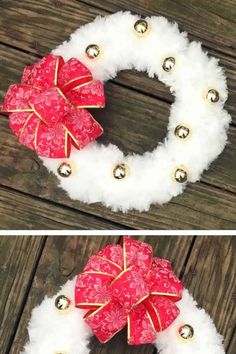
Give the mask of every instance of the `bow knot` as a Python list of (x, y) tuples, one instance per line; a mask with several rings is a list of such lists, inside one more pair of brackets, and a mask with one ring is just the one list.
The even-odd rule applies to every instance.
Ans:
[(110, 339), (127, 324), (128, 328), (128, 344), (141, 344), (152, 343), (156, 337), (156, 333), (165, 329), (170, 325), (179, 314), (179, 310), (175, 303), (181, 299), (183, 286), (178, 278), (174, 274), (168, 261), (163, 259), (153, 258), (151, 246), (142, 242), (126, 237), (123, 240), (123, 245), (110, 245), (98, 252), (95, 256), (91, 257), (82, 273), (77, 276), (75, 291), (75, 303), (78, 308), (84, 308), (89, 310), (84, 317), (86, 321), (100, 341), (104, 343)]
[(70, 59), (66, 64), (61, 56), (48, 55), (37, 63), (24, 69), (23, 75), (20, 84), (16, 84), (10, 85), (5, 97), (2, 108), (3, 112), (10, 113), (10, 127), (16, 135), (21, 143), (34, 150), (42, 157), (59, 158), (69, 157), (72, 143), (78, 149), (82, 148), (102, 134), (103, 130), (100, 126), (85, 108), (100, 108), (105, 106), (105, 100), (103, 86), (100, 81), (94, 81), (91, 73), (88, 68), (75, 58)]

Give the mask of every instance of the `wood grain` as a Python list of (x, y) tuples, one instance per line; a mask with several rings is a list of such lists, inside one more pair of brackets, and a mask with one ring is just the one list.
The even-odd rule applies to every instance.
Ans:
[(1, 219), (0, 229), (7, 230), (14, 229), (42, 230), (57, 229), (61, 230), (82, 229), (118, 229), (125, 228), (120, 225), (115, 223), (111, 223), (99, 218), (84, 214), (73, 209), (52, 203), (48, 201), (32, 198), (32, 196), (25, 195), (22, 193), (18, 193), (14, 190), (11, 190), (0, 187), (0, 221)]
[[(106, 11), (113, 12), (122, 10), (124, 11), (129, 10), (142, 15), (145, 16), (161, 15), (172, 21), (177, 22), (182, 30), (187, 31), (193, 39), (200, 39), (207, 46), (229, 54), (235, 56), (235, 46), (236, 28), (233, 24), (236, 18), (236, 13), (235, 2), (231, 0), (222, 2), (218, 0), (213, 2), (201, 0), (201, 1), (192, 0), (188, 1), (182, 0), (174, 1), (176, 0), (122, 0), (118, 2), (111, 0), (104, 0), (100, 1), (94, 0), (85, 0), (84, 2)], [(222, 12), (222, 7), (224, 7), (224, 12)]]
[[(18, 354), (26, 340), (27, 336), (26, 328), (32, 308), (42, 300), (45, 294), (53, 295), (62, 284), (82, 270), (89, 257), (102, 247), (109, 243), (118, 242), (119, 236), (107, 237), (49, 237), (47, 241), (35, 275), (35, 279), (33, 283), (25, 309), (19, 325), (15, 340), (11, 349), (10, 354)], [(149, 243), (153, 245), (154, 254), (162, 258), (167, 258), (173, 261), (173, 267), (176, 273), (179, 275), (185, 264), (193, 238), (179, 237), (178, 238), (165, 236), (162, 237), (145, 236), (136, 238)], [(111, 351), (115, 354), (125, 353), (126, 354), (148, 354), (153, 352), (153, 346), (128, 347), (126, 343), (126, 331), (124, 330), (116, 336), (108, 343), (105, 346), (100, 344), (94, 337), (91, 342), (91, 353), (109, 354)]]
[(31, 286), (31, 282), (34, 275), (35, 268), (37, 267), (37, 262), (43, 249), (44, 243), (43, 237), (0, 237), (0, 315), (1, 321), (0, 332), (1, 354), (6, 353), (14, 335), (22, 311), (24, 307), (28, 292)]
[[(230, 142), (221, 156), (203, 176), (202, 182), (188, 187), (185, 193), (164, 207), (153, 206), (149, 213), (140, 214), (131, 212), (126, 215), (120, 213), (116, 214), (111, 212), (100, 205), (93, 206), (71, 201), (62, 190), (56, 187), (56, 178), (48, 173), (34, 153), (20, 145), (8, 127), (7, 118), (2, 117), (0, 124), (1, 137), (0, 146), (2, 154), (0, 184), (21, 191), (28, 194), (58, 203), (117, 222), (131, 228), (152, 228), (163, 229), (175, 228), (214, 228), (235, 228), (235, 194), (236, 169), (233, 161), (235, 153), (236, 129), (231, 127), (229, 137)], [(110, 141), (116, 144), (126, 152), (130, 151), (142, 153), (146, 150), (152, 150), (158, 141), (162, 141), (166, 133), (169, 107), (167, 103), (110, 82), (107, 86), (107, 108), (102, 111), (94, 111), (94, 116), (107, 128), (101, 141), (105, 143)], [(5, 59), (8, 65), (3, 65), (1, 72), (3, 76), (2, 83), (8, 76), (12, 82), (19, 80), (22, 68), (31, 62), (32, 56), (22, 53), (19, 60), (15, 62), (17, 51), (10, 48), (5, 55)], [(79, 222), (75, 222), (74, 227), (81, 227)], [(4, 47), (0, 46), (2, 56), (4, 52)], [(91, 224), (81, 228), (92, 228)], [(129, 108), (132, 103), (132, 112)]]
[[(2, 20), (2, 25), (0, 28), (0, 42), (16, 47), (18, 50), (22, 50), (33, 53), (38, 56), (42, 56), (46, 54), (69, 37), (69, 35), (79, 27), (91, 21), (98, 15), (107, 15), (107, 11), (100, 10), (85, 4), (80, 1), (56, 1), (45, 0), (38, 2), (34, 0), (21, 1), (20, 9), (16, 0), (3, 0), (1, 4), (2, 8), (1, 16)], [(171, 102), (173, 98), (166, 87), (157, 80), (152, 80), (142, 73), (127, 71), (123, 73), (120, 73), (115, 81), (121, 84), (165, 100)], [(235, 59), (219, 51), (225, 43), (219, 42), (217, 48), (211, 46), (207, 48), (210, 55), (213, 55), (220, 59), (221, 65), (225, 68), (230, 92), (229, 99), (226, 105), (226, 109), (232, 114), (234, 125), (236, 122), (236, 109), (235, 105), (236, 97), (236, 90)], [(110, 12), (116, 10), (112, 6), (118, 7), (122, 6), (121, 3), (111, 5), (112, 1), (94, 1), (94, 6), (103, 5), (107, 6)], [(150, 8), (153, 15), (157, 15), (161, 13), (156, 12), (156, 3), (154, 0), (155, 6)], [(166, 8), (165, 1), (158, 4), (158, 9)], [(4, 54), (1, 55), (5, 68), (8, 64)], [(232, 34), (232, 38), (234, 38), (234, 27), (231, 26), (231, 31), (224, 35)], [(179, 8), (170, 1), (169, 8), (175, 7), (177, 13)], [(135, 1), (136, 6), (146, 6), (140, 1)], [(204, 30), (199, 27), (199, 16), (197, 16), (197, 25), (200, 29), (200, 35)], [(7, 88), (8, 75), (2, 83)], [(11, 26), (9, 29), (8, 18), (11, 18)], [(210, 32), (215, 27), (209, 27)], [(231, 25), (230, 20), (227, 21), (228, 25)], [(130, 1), (129, 6), (134, 6)], [(181, 3), (181, 9), (185, 6)], [(201, 40), (201, 36), (195, 38)], [(178, 15), (175, 20), (178, 22)], [(181, 16), (186, 16), (184, 12)], [(210, 23), (205, 23), (206, 27)], [(14, 65), (16, 60), (14, 56)], [(31, 59), (28, 64), (32, 63)], [(186, 30), (183, 26), (182, 30)], [(191, 12), (191, 5), (189, 10)]]
[[(235, 300), (236, 284), (236, 270), (235, 266), (236, 244), (236, 237), (213, 237), (197, 237), (187, 264), (183, 279), (185, 285), (198, 301), (199, 305), (205, 309), (214, 319), (216, 326), (219, 331), (225, 338), (225, 349), (229, 346), (235, 328), (236, 314)], [(234, 351), (227, 352), (233, 354)]]

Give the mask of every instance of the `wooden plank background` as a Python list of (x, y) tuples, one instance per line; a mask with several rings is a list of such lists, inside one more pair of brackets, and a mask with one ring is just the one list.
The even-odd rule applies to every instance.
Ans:
[[(1, 354), (19, 354), (27, 338), (27, 325), (33, 307), (40, 303), (45, 295), (52, 296), (68, 279), (72, 279), (77, 273), (81, 272), (89, 257), (101, 248), (110, 243), (119, 243), (120, 236), (78, 237), (65, 237), (61, 236), (55, 237), (2, 237), (0, 239), (0, 288), (2, 289), (0, 299), (0, 315), (2, 320), (0, 331)], [(195, 237), (153, 236), (141, 236), (136, 238), (149, 243), (153, 246), (155, 256), (169, 259), (172, 263), (173, 269), (193, 295), (201, 307), (205, 308), (212, 317), (218, 330), (225, 338), (225, 348), (227, 354), (235, 354), (235, 339), (236, 309), (235, 303), (236, 285), (236, 270), (235, 265), (236, 237), (199, 236)], [(126, 331), (124, 330), (105, 345), (101, 345), (94, 337), (91, 342), (91, 354), (151, 354), (155, 353), (153, 346), (149, 345), (135, 347), (126, 345)]]
[[(1, 116), (0, 123), (0, 149), (1, 153), (0, 168), (0, 215), (4, 221), (0, 227), (4, 229), (69, 229), (73, 228), (86, 229), (119, 229), (236, 229), (236, 167), (235, 163), (236, 139), (236, 54), (235, 49), (236, 27), (236, 0), (215, 1), (207, 0), (134, 0), (130, 1), (98, 0), (85, 0), (81, 1), (71, 0), (0, 0), (0, 101), (10, 83), (18, 81), (24, 67), (36, 61), (66, 39), (78, 27), (93, 20), (98, 15), (105, 15), (120, 10), (130, 10), (141, 15), (162, 15), (173, 21), (178, 21), (181, 30), (189, 31), (190, 40), (202, 41), (204, 48), (219, 59), (226, 72), (229, 89), (229, 97), (226, 107), (233, 119), (229, 133), (229, 143), (223, 153), (203, 176), (201, 182), (189, 185), (185, 193), (175, 198), (166, 206), (152, 206), (149, 212), (140, 213), (132, 211), (126, 214), (112, 212), (99, 204), (89, 205), (70, 200), (61, 189), (56, 186), (57, 179), (42, 166), (35, 153), (20, 145), (9, 129), (7, 117)], [(105, 135), (99, 140), (106, 143), (110, 141), (127, 152), (141, 153), (152, 148), (165, 137), (170, 105), (173, 99), (165, 86), (156, 80), (152, 80), (142, 73), (126, 71), (119, 74), (117, 78), (106, 85), (107, 107), (103, 110), (94, 110), (94, 115), (105, 128)]]

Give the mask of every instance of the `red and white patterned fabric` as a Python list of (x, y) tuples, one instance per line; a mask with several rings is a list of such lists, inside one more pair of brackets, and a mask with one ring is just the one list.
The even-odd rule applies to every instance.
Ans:
[(82, 273), (77, 276), (75, 290), (75, 303), (76, 307), (90, 310), (85, 314), (85, 320), (99, 340), (103, 343), (109, 340), (126, 325), (128, 326), (128, 343), (132, 345), (146, 344), (154, 342), (156, 338), (156, 333), (164, 330), (171, 325), (171, 324), (179, 314), (179, 310), (175, 303), (181, 299), (182, 295), (183, 285), (173, 272), (169, 261), (153, 257), (151, 245), (132, 239), (124, 236), (122, 245), (109, 245), (90, 258)]
[(53, 158), (62, 158), (70, 156), (71, 144), (80, 149), (84, 147), (89, 143), (99, 137), (103, 132), (102, 128), (85, 108), (100, 108), (105, 106), (105, 99), (103, 86), (100, 81), (94, 81), (91, 72), (86, 66), (76, 59), (72, 57), (66, 64), (61, 56), (48, 55), (34, 65), (25, 68), (23, 74), (20, 84), (11, 84), (7, 92), (2, 107), (2, 112), (10, 113), (9, 125), (22, 144), (36, 151), (39, 156)]

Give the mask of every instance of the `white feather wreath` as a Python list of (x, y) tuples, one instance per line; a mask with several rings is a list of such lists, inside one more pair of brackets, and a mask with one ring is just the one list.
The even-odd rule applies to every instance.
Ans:
[[(225, 76), (216, 59), (210, 58), (203, 51), (200, 43), (189, 43), (185, 33), (180, 33), (176, 24), (172, 24), (162, 17), (153, 17), (142, 19), (127, 12), (120, 12), (103, 18), (99, 17), (93, 22), (82, 27), (71, 35), (71, 39), (60, 46), (50, 55), (33, 65), (25, 68), (20, 84), (10, 85), (3, 103), (2, 111), (10, 115), (10, 126), (20, 142), (37, 152), (47, 168), (58, 176), (62, 188), (69, 194), (70, 198), (88, 203), (100, 202), (115, 211), (120, 210), (124, 212), (130, 209), (148, 210), (152, 203), (164, 204), (173, 197), (183, 192), (187, 182), (195, 182), (200, 179), (202, 173), (223, 150), (227, 141), (227, 130), (232, 117), (222, 108), (228, 96)], [(152, 152), (147, 152), (142, 155), (132, 154), (125, 156), (118, 147), (110, 144), (106, 146), (94, 142), (104, 131), (85, 108), (104, 108), (105, 100), (102, 82), (115, 77), (118, 71), (132, 68), (147, 72), (150, 77), (156, 76), (169, 87), (176, 99), (171, 108), (167, 136)]]
[[(88, 203), (100, 202), (115, 211), (120, 210), (124, 212), (132, 208), (140, 211), (148, 210), (152, 203), (162, 204), (167, 202), (173, 197), (183, 192), (187, 182), (195, 182), (200, 179), (202, 173), (223, 150), (227, 141), (227, 130), (232, 117), (222, 108), (227, 98), (227, 89), (225, 76), (216, 59), (210, 58), (203, 51), (200, 43), (194, 42), (188, 43), (186, 33), (180, 33), (176, 24), (172, 24), (162, 17), (154, 17), (146, 18), (144, 23), (148, 23), (148, 30), (146, 35), (140, 36), (135, 33), (134, 25), (140, 18), (127, 12), (120, 12), (105, 17), (98, 17), (95, 21), (80, 28), (72, 34), (70, 40), (59, 46), (53, 53), (61, 56), (66, 60), (75, 57), (85, 64), (91, 71), (95, 79), (105, 81), (115, 77), (118, 71), (135, 68), (140, 71), (146, 71), (150, 77), (156, 76), (167, 85), (175, 96), (175, 101), (171, 107), (167, 138), (151, 152), (140, 155), (134, 154), (125, 156), (119, 148), (113, 145), (104, 146), (95, 142), (80, 151), (73, 149), (70, 158), (66, 160), (43, 159), (45, 166), (57, 175), (60, 181), (60, 186), (69, 194), (70, 198)], [(58, 166), (65, 161), (72, 167), (73, 171), (69, 178), (60, 177), (57, 172)], [(89, 45), (95, 43), (99, 48), (100, 54), (94, 61), (86, 55), (86, 49)], [(188, 139), (179, 139), (175, 132), (177, 126), (188, 128)], [(162, 69), (166, 58), (174, 58), (174, 62), (167, 63), (167, 70)], [(119, 178), (114, 178), (114, 170), (118, 167)]]
[[(83, 318), (86, 311), (78, 309), (74, 306), (74, 297), (75, 279), (67, 282), (55, 296), (51, 298), (45, 297), (42, 303), (33, 310), (30, 322), (28, 328), (29, 340), (21, 354), (54, 354), (58, 353), (69, 354), (89, 354), (90, 350), (88, 346), (92, 333), (89, 326), (85, 322)], [(164, 331), (157, 334), (157, 339), (154, 344), (161, 354), (173, 354), (173, 352), (177, 354), (225, 354), (222, 342), (222, 336), (218, 334), (216, 329), (211, 319), (204, 309), (199, 309), (189, 292), (185, 289), (181, 300), (177, 304), (180, 310), (180, 314), (170, 327)], [(55, 310), (55, 301), (58, 296), (63, 294), (71, 299), (71, 308), (69, 312), (64, 315)], [(186, 342), (182, 340), (178, 334), (178, 330), (184, 324), (189, 324), (194, 330), (194, 335), (192, 339)]]

